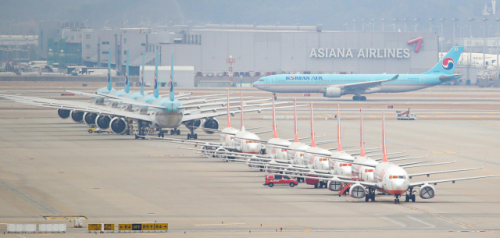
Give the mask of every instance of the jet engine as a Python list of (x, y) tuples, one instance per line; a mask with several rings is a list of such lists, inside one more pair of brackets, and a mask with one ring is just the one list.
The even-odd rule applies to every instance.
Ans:
[(69, 118), (71, 114), (71, 111), (70, 110), (62, 109), (58, 109), (58, 114), (60, 118), (65, 119)]
[(330, 181), (329, 180), (328, 185), (329, 190), (334, 191), (338, 191), (340, 190), (342, 186), (341, 182), (334, 181)]
[(105, 115), (98, 115), (96, 119), (96, 124), (99, 129), (104, 130), (108, 129), (110, 124), (111, 118), (109, 116)]
[(125, 119), (118, 117), (116, 117), (112, 119), (109, 125), (109, 126), (114, 133), (118, 134), (122, 134), (127, 130), (128, 126), (128, 124)]
[(197, 129), (201, 126), (202, 122), (202, 120), (190, 120), (192, 121), (188, 121), (183, 124), (189, 129), (192, 128), (193, 130), (193, 131)]
[(435, 188), (433, 186), (429, 185), (425, 185), (420, 188), (420, 194), (419, 194), (422, 199), (430, 199), (434, 197), (435, 195)]
[(343, 91), (341, 88), (337, 87), (328, 87), (324, 93), (323, 96), (326, 97), (340, 97), (342, 95)]
[[(219, 128), (219, 124), (217, 120), (214, 118), (209, 118), (211, 119), (207, 119), (203, 124), (203, 131), (208, 134), (213, 134), (214, 132), (213, 130), (217, 130)], [(214, 129), (212, 130), (205, 130), (205, 128), (212, 129)]]
[(84, 112), (80, 111), (76, 111), (75, 110), (71, 111), (71, 117), (75, 122), (79, 123), (83, 122), (84, 118)]
[(96, 113), (92, 113), (86, 112), (84, 115), (84, 122), (89, 125), (95, 124), (96, 122), (97, 115)]
[(353, 184), (355, 185), (351, 185), (349, 192), (350, 196), (354, 198), (361, 198), (365, 197), (366, 193), (365, 187), (359, 184)]

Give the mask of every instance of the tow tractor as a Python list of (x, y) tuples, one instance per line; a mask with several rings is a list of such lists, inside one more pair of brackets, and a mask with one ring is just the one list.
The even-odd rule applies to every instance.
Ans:
[(410, 113), (410, 109), (409, 107), (407, 111), (396, 111), (397, 115), (397, 120), (416, 120), (418, 119), (416, 115), (412, 113)]
[(98, 127), (97, 129), (95, 124), (93, 124), (89, 126), (88, 132), (89, 134), (96, 133), (98, 134), (108, 132), (106, 133), (111, 133), (108, 131), (99, 129)]

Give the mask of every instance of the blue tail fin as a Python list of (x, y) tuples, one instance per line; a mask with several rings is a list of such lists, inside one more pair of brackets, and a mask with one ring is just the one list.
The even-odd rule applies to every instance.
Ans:
[(141, 79), (141, 87), (140, 91), (141, 95), (144, 95), (144, 69), (145, 61), (144, 63), (145, 59), (145, 50), (143, 50), (143, 59), (142, 64)]
[(171, 76), (170, 87), (170, 100), (173, 101), (174, 101), (175, 97), (174, 96), (175, 92), (174, 87), (174, 52), (172, 52), (171, 67), (171, 73), (170, 78)]
[(158, 50), (156, 50), (155, 68), (154, 83), (154, 95), (157, 99), (159, 97), (159, 93), (158, 80)]
[(425, 74), (453, 74), (454, 71), (458, 63), (461, 54), (464, 48), (463, 46), (455, 46), (430, 70), (424, 73)]
[(109, 46), (108, 57), (108, 81), (107, 88), (110, 92), (112, 90), (112, 86), (111, 69), (111, 49)]
[(125, 86), (125, 92), (128, 93), (130, 92), (130, 88), (129, 75), (129, 49), (126, 50), (127, 55), (126, 66), (126, 70), (125, 81), (126, 79)]

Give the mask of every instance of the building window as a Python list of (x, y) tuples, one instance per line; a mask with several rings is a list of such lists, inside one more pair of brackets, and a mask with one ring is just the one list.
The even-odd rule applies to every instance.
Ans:
[(90, 60), (90, 56), (87, 56), (86, 59)]
[(147, 44), (143, 43), (142, 42), (141, 46), (145, 46)]
[(91, 49), (91, 45), (90, 44), (86, 44), (86, 49)]
[(109, 51), (102, 51), (102, 54), (109, 54)]
[(109, 42), (102, 42), (102, 45), (109, 45)]
[(127, 43), (127, 39), (125, 37), (124, 39), (124, 44), (126, 44)]
[(127, 51), (125, 50), (123, 54), (126, 55), (127, 55)]
[(91, 39), (91, 34), (86, 34), (86, 39)]

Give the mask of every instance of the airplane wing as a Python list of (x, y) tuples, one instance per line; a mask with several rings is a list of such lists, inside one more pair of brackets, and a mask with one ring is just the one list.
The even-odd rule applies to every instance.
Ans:
[(499, 177), (500, 175), (500, 174), (495, 174), (497, 175), (487, 175), (483, 176), (467, 177), (462, 178), (446, 179), (440, 180), (426, 181), (410, 183), (409, 187), (417, 187), (428, 184), (432, 184), (437, 185), (438, 183), (451, 182), (455, 183), (455, 181), (471, 180), (476, 179), (492, 177)]
[(336, 85), (334, 86), (342, 88), (346, 90), (351, 90), (358, 89), (365, 90), (373, 87), (380, 86), (382, 83), (395, 80), (399, 77), (399, 75), (395, 75), (395, 76), (389, 79), (380, 80), (374, 81), (367, 81), (363, 82), (346, 84)]
[[(183, 117), (182, 122), (184, 122), (194, 120), (206, 119), (220, 116), (228, 114), (227, 113), (227, 111), (210, 113), (200, 114), (194, 114), (186, 115)], [(270, 110), (273, 108), (271, 107), (266, 107), (268, 108), (264, 108), (246, 109), (242, 111), (246, 113), (248, 112), (252, 112), (256, 111), (260, 113), (261, 111), (266, 110)], [(289, 108), (294, 106), (285, 106), (283, 107), (278, 107), (275, 109)], [(241, 110), (236, 111), (229, 112), (232, 114), (241, 113)]]
[(455, 172), (458, 172), (483, 169), (485, 166), (485, 159), (482, 167), (472, 168), (460, 169), (454, 170), (450, 170), (438, 171), (428, 172), (418, 173), (408, 174), (408, 175), (410, 179), (413, 177), (427, 175), (428, 178), (431, 174), (452, 173)]

